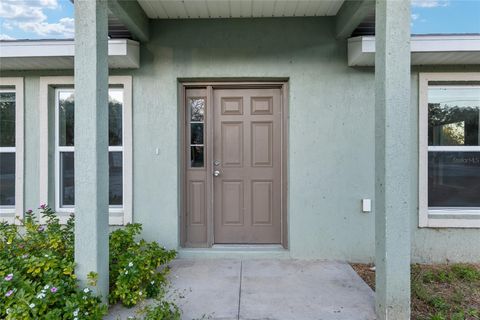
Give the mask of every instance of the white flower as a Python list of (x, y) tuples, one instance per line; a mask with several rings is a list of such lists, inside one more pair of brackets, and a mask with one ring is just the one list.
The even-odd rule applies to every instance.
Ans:
[(87, 312), (85, 312), (85, 315), (88, 316), (90, 314)]
[(152, 286), (155, 282), (156, 281), (151, 281)]
[(129, 262), (128, 266), (131, 267), (133, 267), (133, 262)]
[(44, 288), (45, 290), (49, 289), (50, 286), (49, 285), (45, 285)]
[(76, 317), (72, 320), (78, 320), (78, 318)]
[(36, 306), (34, 305), (36, 304), (32, 303), (28, 306), (32, 309)]
[(43, 255), (48, 258), (50, 256), (47, 254)]
[(142, 296), (142, 292), (140, 290), (139, 295)]
[(43, 293), (39, 293), (37, 296), (38, 299), (43, 299), (45, 296), (45, 294)]
[(6, 311), (7, 314), (11, 313), (10, 312), (10, 308), (7, 308)]
[(85, 288), (83, 291), (85, 292), (83, 293), (88, 293), (90, 291), (89, 288)]
[(76, 309), (73, 313), (73, 316), (76, 317), (78, 316), (79, 310), (80, 309)]
[(125, 274), (128, 274), (128, 271), (125, 271)]

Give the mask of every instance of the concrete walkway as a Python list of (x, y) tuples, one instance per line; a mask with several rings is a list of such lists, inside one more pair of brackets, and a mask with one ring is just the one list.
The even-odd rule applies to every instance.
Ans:
[(358, 320), (375, 319), (374, 308), (374, 294), (348, 264), (336, 262), (290, 260), (189, 260), (179, 259), (172, 263), (171, 281), (174, 288), (174, 294), (183, 297), (177, 301), (183, 311), (183, 319), (257, 319), (282, 320), (291, 319), (306, 320), (310, 319), (341, 320), (347, 319)]

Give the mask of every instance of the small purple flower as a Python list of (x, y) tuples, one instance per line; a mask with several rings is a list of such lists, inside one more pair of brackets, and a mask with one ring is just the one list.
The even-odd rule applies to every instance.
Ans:
[(53, 287), (49, 290), (53, 293), (55, 293), (59, 290), (55, 287)]
[(41, 204), (40, 207), (43, 211), (46, 207), (46, 204)]
[(29, 214), (30, 214), (34, 211), (32, 209), (28, 209), (27, 212)]
[(46, 227), (47, 226), (42, 225), (40, 226), (39, 226), (37, 230), (40, 232), (41, 232), (45, 231)]
[(11, 281), (13, 278), (13, 274), (11, 273), (7, 275), (4, 279), (7, 281)]
[(9, 290), (5, 295), (7, 297), (11, 296), (12, 295), (14, 291), (13, 290)]

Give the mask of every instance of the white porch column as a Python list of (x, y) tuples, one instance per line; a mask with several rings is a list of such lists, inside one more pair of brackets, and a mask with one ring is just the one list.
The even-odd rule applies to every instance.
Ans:
[(376, 258), (376, 307), (378, 320), (391, 319), (410, 320), (410, 216), (411, 212), (410, 181), (416, 173), (410, 171), (411, 148), (409, 148), (410, 138), (409, 126), (410, 116), (410, 7), (410, 0), (376, 0), (376, 54), (375, 59), (376, 111), (375, 122), (376, 202), (375, 206)]
[(85, 286), (88, 272), (95, 272), (99, 275), (97, 285), (94, 289), (106, 302), (108, 297), (109, 261), (108, 238), (108, 60), (108, 33), (107, 0), (75, 0), (75, 142), (75, 260), (77, 264), (76, 273)]

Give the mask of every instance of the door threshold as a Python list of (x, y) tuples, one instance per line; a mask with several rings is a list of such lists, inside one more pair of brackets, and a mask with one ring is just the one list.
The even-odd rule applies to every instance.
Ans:
[(279, 250), (285, 250), (281, 244), (215, 244), (213, 245), (212, 245), (211, 249), (222, 250), (249, 250), (258, 251), (258, 250), (262, 251)]
[(180, 248), (178, 251), (178, 257), (184, 259), (263, 259), (285, 259), (290, 258), (290, 252), (281, 245), (232, 245), (218, 244), (213, 246), (210, 248)]

